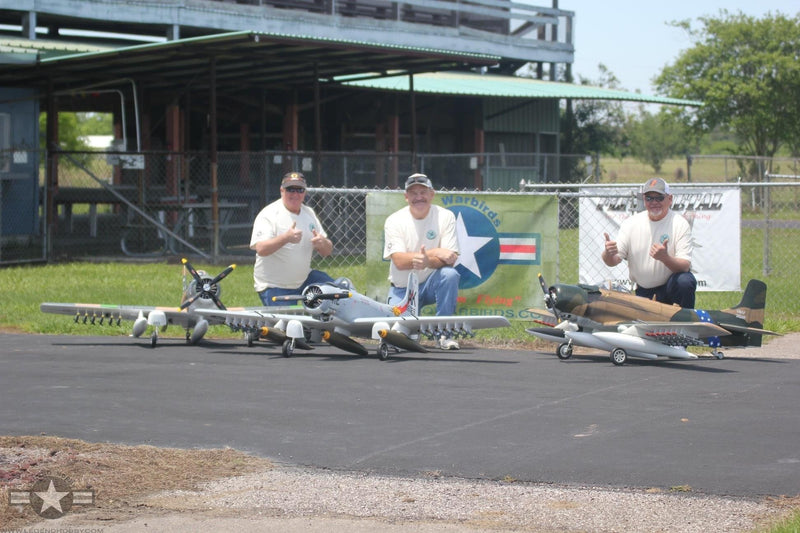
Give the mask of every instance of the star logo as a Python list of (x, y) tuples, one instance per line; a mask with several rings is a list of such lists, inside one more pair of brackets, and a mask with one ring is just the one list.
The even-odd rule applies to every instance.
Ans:
[(480, 285), (489, 279), (495, 271), (498, 265), (541, 265), (541, 254), (539, 249), (540, 233), (504, 233), (498, 232), (493, 221), (482, 212), (465, 204), (466, 205), (451, 205), (446, 207), (456, 215), (456, 229), (459, 245), (459, 257), (455, 265), (461, 276), (459, 288), (464, 289), (472, 288)]
[(492, 241), (492, 237), (472, 236), (468, 233), (464, 219), (463, 213), (458, 213), (456, 223), (456, 229), (460, 252), (459, 257), (455, 264), (456, 266), (461, 265), (477, 277), (481, 278), (481, 272), (476, 255), (478, 251)]
[[(41, 506), (37, 512), (41, 515), (51, 509), (60, 514), (64, 514), (65, 510), (62, 510), (61, 500), (70, 495), (70, 491), (56, 491), (54, 479), (50, 478), (47, 491), (33, 491), (33, 494), (41, 500)], [(66, 503), (71, 504), (71, 502)]]
[(94, 491), (72, 491), (66, 480), (56, 477), (47, 477), (36, 482), (30, 490), (9, 490), (9, 505), (30, 505), (39, 516), (48, 519), (55, 519), (63, 516), (75, 505), (94, 505)]

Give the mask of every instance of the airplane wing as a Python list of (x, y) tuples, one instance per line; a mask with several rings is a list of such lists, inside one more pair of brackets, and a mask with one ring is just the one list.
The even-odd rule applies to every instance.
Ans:
[(534, 308), (529, 308), (525, 311), (529, 314), (529, 318), (534, 322), (538, 324), (550, 327), (554, 327), (560, 322), (550, 310)]
[[(138, 318), (140, 313), (146, 318), (154, 310), (162, 311), (165, 315), (169, 324), (179, 325), (185, 328), (191, 328), (195, 326), (199, 318), (196, 314), (182, 311), (175, 307), (93, 304), (71, 303), (47, 303), (40, 304), (40, 311), (47, 313), (70, 315), (74, 316), (76, 322), (99, 324), (115, 322), (119, 323), (122, 319), (134, 321)], [(209, 324), (222, 324), (225, 320), (208, 320)]]
[(742, 326), (731, 324), (723, 323), (718, 324), (727, 330), (738, 333), (751, 333), (761, 335), (766, 335), (783, 336), (780, 333), (760, 328), (756, 328), (747, 326)]
[(231, 326), (254, 327), (269, 327), (282, 320), (298, 320), (304, 323), (324, 323), (314, 317), (306, 314), (302, 307), (268, 307), (237, 308), (229, 308), (225, 310), (211, 309), (196, 309), (195, 312), (210, 321), (213, 319), (215, 324), (225, 324)]
[(380, 323), (386, 323), (390, 325), (399, 324), (412, 331), (418, 330), (422, 333), (449, 330), (456, 332), (469, 332), (475, 329), (495, 328), (511, 326), (509, 322), (505, 317), (499, 316), (399, 316), (397, 317), (365, 317), (354, 320), (353, 325), (358, 328), (371, 331), (373, 324)]
[[(617, 328), (620, 333), (642, 337), (668, 344), (674, 344), (674, 341), (679, 339), (694, 340), (730, 335), (730, 331), (718, 325), (707, 322), (641, 322), (621, 325)], [(693, 341), (688, 344), (697, 344)]]
[(230, 310), (203, 309), (195, 311), (205, 317), (214, 317), (227, 325), (254, 327), (271, 327), (280, 321), (297, 320), (309, 329), (328, 330), (339, 328), (347, 330), (350, 335), (370, 338), (373, 324), (380, 323), (394, 324), (399, 323), (411, 330), (431, 330), (440, 329), (467, 330), (510, 326), (509, 322), (505, 317), (495, 316), (428, 316), (420, 317), (408, 316), (386, 317), (364, 317), (355, 319), (351, 322), (342, 320), (335, 316), (325, 320), (299, 312), (295, 314), (288, 314), (282, 309), (272, 313), (268, 307), (255, 310), (244, 310), (240, 311)]
[[(350, 321), (339, 318), (334, 315), (323, 320), (317, 317), (301, 313), (295, 314), (273, 313), (264, 308), (260, 310), (239, 311), (206, 309), (197, 310), (198, 314), (207, 317), (218, 317), (232, 329), (249, 330), (261, 330), (261, 334), (280, 342), (287, 342), (287, 339), (301, 339), (304, 333), (299, 329), (308, 329), (311, 333), (311, 338), (321, 338), (333, 345), (354, 353), (365, 355), (367, 349), (350, 337), (373, 338), (376, 326), (381, 332), (381, 337), (388, 335), (385, 341), (401, 348), (423, 352), (428, 350), (409, 336), (419, 333), (428, 336), (441, 335), (444, 331), (456, 336), (471, 335), (473, 329), (477, 329), (510, 326), (509, 321), (505, 317), (491, 316), (427, 316), (423, 317), (405, 316), (363, 317)], [(379, 353), (382, 360), (387, 357), (386, 343), (382, 342), (379, 348), (384, 348)], [(284, 355), (288, 357), (293, 349), (284, 345)]]
[[(114, 322), (118, 323), (122, 320), (128, 320), (135, 321), (141, 313), (146, 319), (152, 311), (160, 311), (165, 314), (168, 324), (180, 326), (186, 328), (193, 328), (201, 318), (198, 313), (201, 309), (194, 309), (193, 311), (181, 310), (176, 307), (121, 305), (76, 303), (47, 303), (40, 304), (40, 311), (47, 313), (69, 315), (74, 316), (76, 322), (99, 324)], [(219, 325), (227, 323), (223, 312), (214, 308), (207, 311), (217, 311), (219, 316), (213, 312), (203, 313), (203, 318), (211, 325)], [(230, 312), (247, 313), (255, 313), (259, 310), (270, 309), (265, 307), (244, 307), (240, 308), (229, 308)], [(302, 312), (302, 307), (286, 307), (274, 307), (274, 309), (283, 313)]]

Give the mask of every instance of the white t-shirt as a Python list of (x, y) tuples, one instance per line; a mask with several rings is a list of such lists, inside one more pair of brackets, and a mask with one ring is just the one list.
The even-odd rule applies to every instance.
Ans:
[(324, 237), (328, 237), (312, 208), (302, 204), (299, 215), (294, 214), (285, 207), (282, 200), (278, 199), (262, 209), (255, 219), (249, 248), (254, 249), (257, 242), (272, 238), (288, 231), (296, 222), (296, 228), (304, 231), (300, 243), (289, 243), (267, 256), (256, 255), (254, 270), (254, 286), (256, 291), (260, 292), (270, 287), (285, 288), (299, 288), (306, 279), (311, 269), (310, 265), (313, 251), (311, 240), (313, 236), (312, 229)]
[[(425, 219), (415, 219), (411, 213), (409, 205), (388, 216), (384, 225), (384, 244), (383, 259), (389, 259), (394, 252), (418, 252), (424, 244), (426, 251), (435, 248), (444, 248), (455, 252), (459, 252), (455, 223), (455, 215), (450, 211), (440, 206), (432, 205)], [(394, 262), (390, 262), (389, 280), (395, 287), (406, 287), (410, 270), (401, 270), (396, 267)], [(418, 272), (418, 279), (421, 284), (430, 276), (434, 269), (426, 268)]]
[(668, 241), (667, 250), (670, 256), (691, 261), (693, 244), (690, 225), (684, 217), (670, 210), (664, 218), (658, 221), (651, 221), (647, 211), (640, 212), (625, 220), (622, 224), (616, 240), (620, 257), (627, 260), (630, 279), (642, 287), (651, 288), (663, 285), (673, 273), (665, 264), (649, 256), (650, 247), (653, 243)]

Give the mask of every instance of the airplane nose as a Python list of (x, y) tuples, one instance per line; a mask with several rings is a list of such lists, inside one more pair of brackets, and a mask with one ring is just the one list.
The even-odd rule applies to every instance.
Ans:
[(577, 307), (587, 303), (587, 291), (575, 285), (557, 285), (554, 287), (556, 296), (556, 307), (563, 312), (570, 312)]

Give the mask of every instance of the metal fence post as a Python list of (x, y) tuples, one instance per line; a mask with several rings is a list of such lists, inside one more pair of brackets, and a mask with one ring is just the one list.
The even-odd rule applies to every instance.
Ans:
[[(770, 256), (769, 252), (770, 248), (770, 187), (764, 187), (762, 198), (764, 214), (764, 228), (763, 251), (763, 265), (762, 270), (764, 277), (769, 276), (771, 270), (770, 265)], [(768, 184), (770, 179), (768, 174), (764, 174), (765, 183)]]

